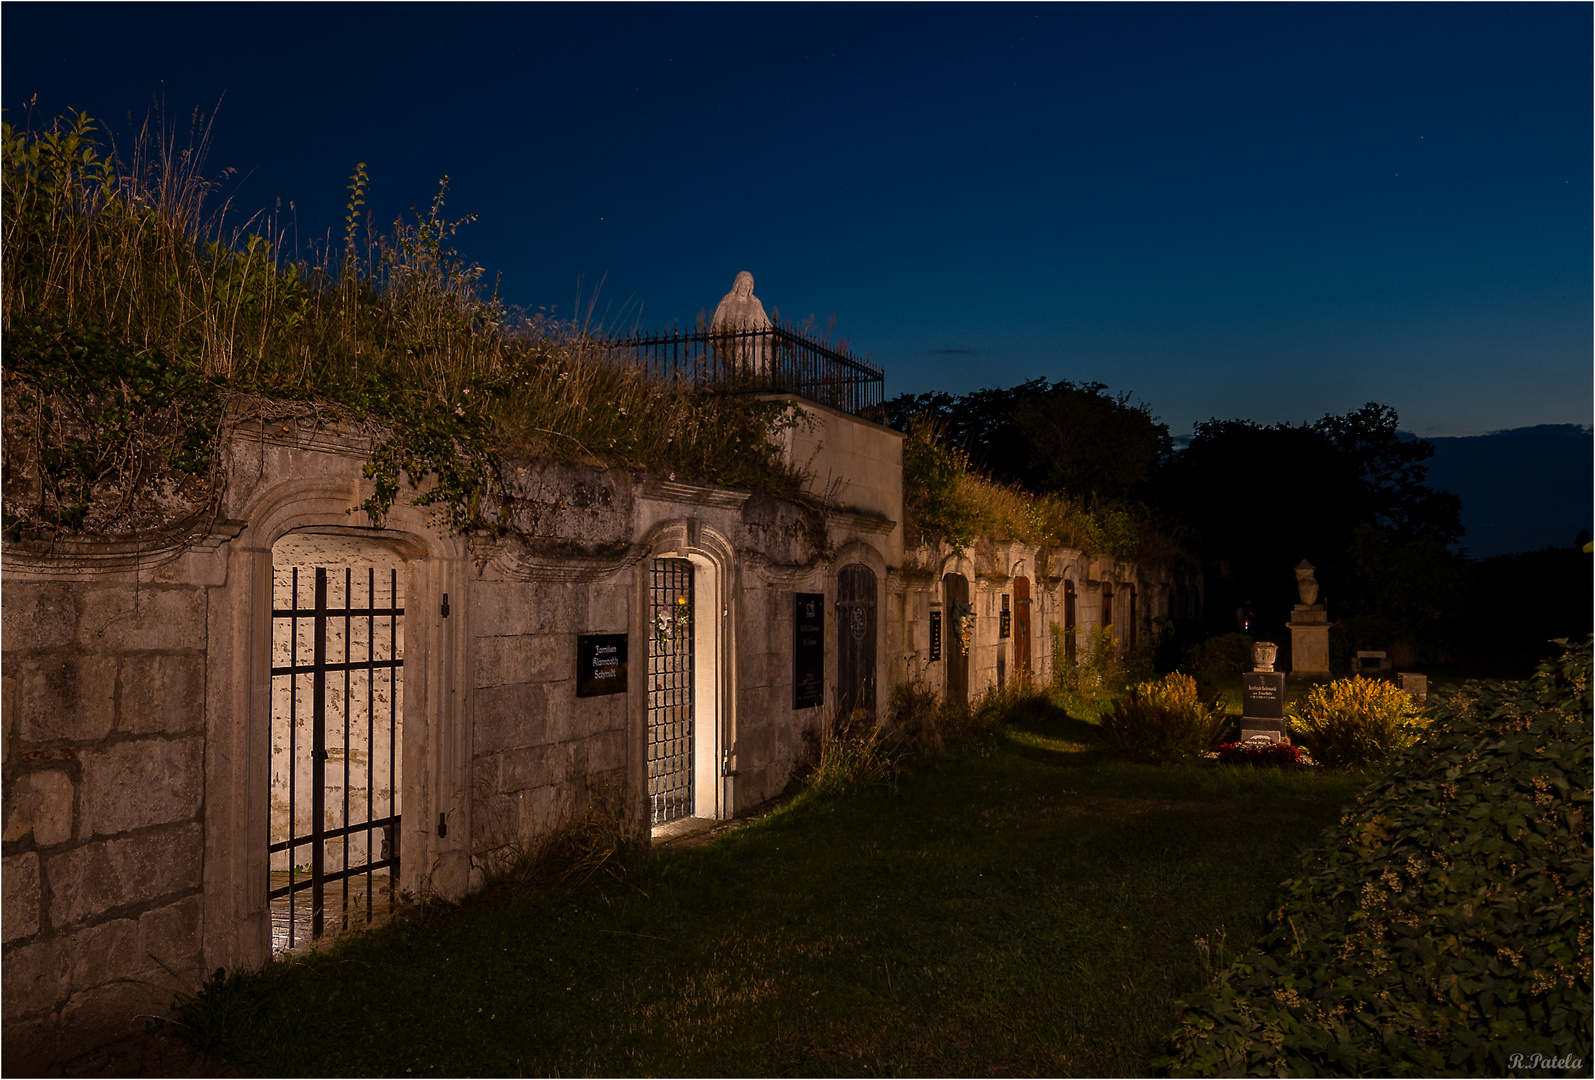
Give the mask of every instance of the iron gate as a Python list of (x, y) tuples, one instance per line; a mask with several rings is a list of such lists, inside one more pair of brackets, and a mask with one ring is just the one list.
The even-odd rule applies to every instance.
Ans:
[(400, 859), (399, 777), (403, 610), (396, 569), (355, 571), (292, 567), (275, 570), (273, 619), (272, 826), (268, 851), (274, 952), (293, 948), (306, 938), (319, 939), (327, 928), (327, 886), (341, 884), (333, 914), (338, 929), (375, 918), (377, 891), (384, 891), (390, 912), (395, 901)]
[(877, 616), (876, 576), (870, 568), (862, 564), (849, 564), (839, 570), (837, 586), (838, 681), (835, 723), (842, 728), (848, 724), (855, 708), (873, 712), (876, 706), (875, 680), (876, 660)]
[(648, 663), (648, 789), (654, 826), (694, 815), (694, 724), (693, 565), (685, 559), (655, 558), (651, 567)]

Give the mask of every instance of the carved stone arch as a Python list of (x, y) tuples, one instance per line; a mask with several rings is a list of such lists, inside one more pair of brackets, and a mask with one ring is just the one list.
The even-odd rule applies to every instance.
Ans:
[(827, 672), (832, 691), (829, 702), (835, 723), (845, 723), (856, 708), (874, 713), (882, 701), (880, 692), (886, 677), (888, 656), (885, 646), (885, 589), (888, 568), (877, 548), (858, 540), (838, 547), (826, 574), (826, 588), (829, 594), (828, 605), (835, 615), (827, 649)]
[(969, 557), (951, 554), (943, 559), (937, 591), (942, 604), (944, 637), (942, 691), (945, 697), (954, 701), (968, 701), (971, 658), (975, 648), (973, 624), (979, 620), (972, 621), (969, 633), (970, 640), (965, 641), (960, 638), (957, 605), (972, 603), (971, 590), (976, 568)]
[[(719, 819), (734, 815), (736, 807), (736, 688), (735, 639), (737, 565), (735, 547), (724, 534), (695, 517), (660, 522), (646, 533), (640, 546), (650, 554), (637, 565), (637, 638), (642, 656), (651, 657), (655, 643), (653, 580), (660, 560), (682, 560), (692, 566), (692, 676), (691, 817)], [(660, 693), (648, 662), (640, 666), (644, 679), (633, 719), (634, 743), (640, 750), (632, 755), (631, 767), (636, 790), (646, 798), (648, 787), (651, 706), (657, 706)]]
[(371, 545), (402, 564), (405, 602), (405, 687), (402, 719), (404, 807), (399, 888), (454, 900), (465, 893), (469, 881), (471, 701), (468, 586), (464, 539), (437, 531), (424, 508), (396, 504), (382, 528), (360, 527), (364, 515), (348, 513), (359, 497), (359, 461), (347, 459), (346, 475), (285, 481), (258, 489), (234, 512), (244, 525), (225, 549), (225, 581), (209, 593), (208, 631), (206, 799), (205, 952), (207, 967), (256, 967), (270, 956), (269, 863), (272, 701), (273, 546), (291, 533), (326, 536), (329, 547)]

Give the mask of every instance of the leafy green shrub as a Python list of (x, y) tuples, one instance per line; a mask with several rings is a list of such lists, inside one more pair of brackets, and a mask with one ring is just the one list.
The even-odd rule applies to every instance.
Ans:
[(1251, 668), (1254, 640), (1244, 633), (1230, 633), (1207, 639), (1191, 647), (1186, 653), (1183, 668), (1203, 682), (1213, 684), (1232, 681)]
[(1103, 717), (1100, 726), (1102, 740), (1119, 754), (1132, 760), (1155, 762), (1175, 762), (1193, 759), (1209, 752), (1217, 743), (1225, 728), (1226, 718), (1222, 706), (1200, 702), (1196, 681), (1188, 675), (1174, 673), (1157, 680), (1137, 683), (1126, 696), (1115, 701), (1111, 712)]
[(1293, 739), (1306, 747), (1318, 763), (1332, 766), (1363, 767), (1380, 765), (1395, 751), (1411, 743), (1420, 724), (1419, 712), (1411, 696), (1389, 681), (1356, 676), (1313, 687), (1289, 721)]
[(1172, 1056), (1162, 1063), (1175, 1075), (1497, 1075), (1525, 1071), (1511, 1059), (1587, 1058), (1591, 1045), (1591, 772), (1591, 653), (1588, 641), (1519, 683), (1472, 682), (1433, 701), (1434, 723), (1353, 806), (1321, 847), (1306, 858), (1302, 877), (1288, 882), (1261, 943), (1219, 974), (1215, 984), (1186, 998)]

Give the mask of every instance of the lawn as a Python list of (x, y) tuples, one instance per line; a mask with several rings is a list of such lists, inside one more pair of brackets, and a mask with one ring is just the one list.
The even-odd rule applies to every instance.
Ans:
[(1146, 1075), (1176, 1022), (1174, 1000), (1204, 984), (1226, 943), (1230, 954), (1253, 939), (1281, 881), (1368, 778), (1359, 774), (1202, 766), (1159, 768), (1119, 763), (1089, 748), (1089, 726), (1059, 714), (1009, 731), (985, 751), (902, 777), (896, 787), (797, 803), (694, 849), (662, 854), (627, 875), (557, 894), (501, 887), (441, 915), (394, 925), (321, 955), (229, 982), (189, 1017), (238, 1072), (278, 1075), (573, 1074), (780, 1075), (941, 1074)]

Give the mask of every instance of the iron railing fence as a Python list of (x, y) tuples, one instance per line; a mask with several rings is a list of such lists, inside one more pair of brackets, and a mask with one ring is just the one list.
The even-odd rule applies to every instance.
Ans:
[(642, 370), (660, 381), (687, 380), (705, 392), (728, 394), (788, 393), (853, 414), (876, 418), (884, 403), (884, 371), (797, 328), (774, 326), (760, 329), (726, 330), (681, 330), (606, 339), (596, 343), (619, 362)]

